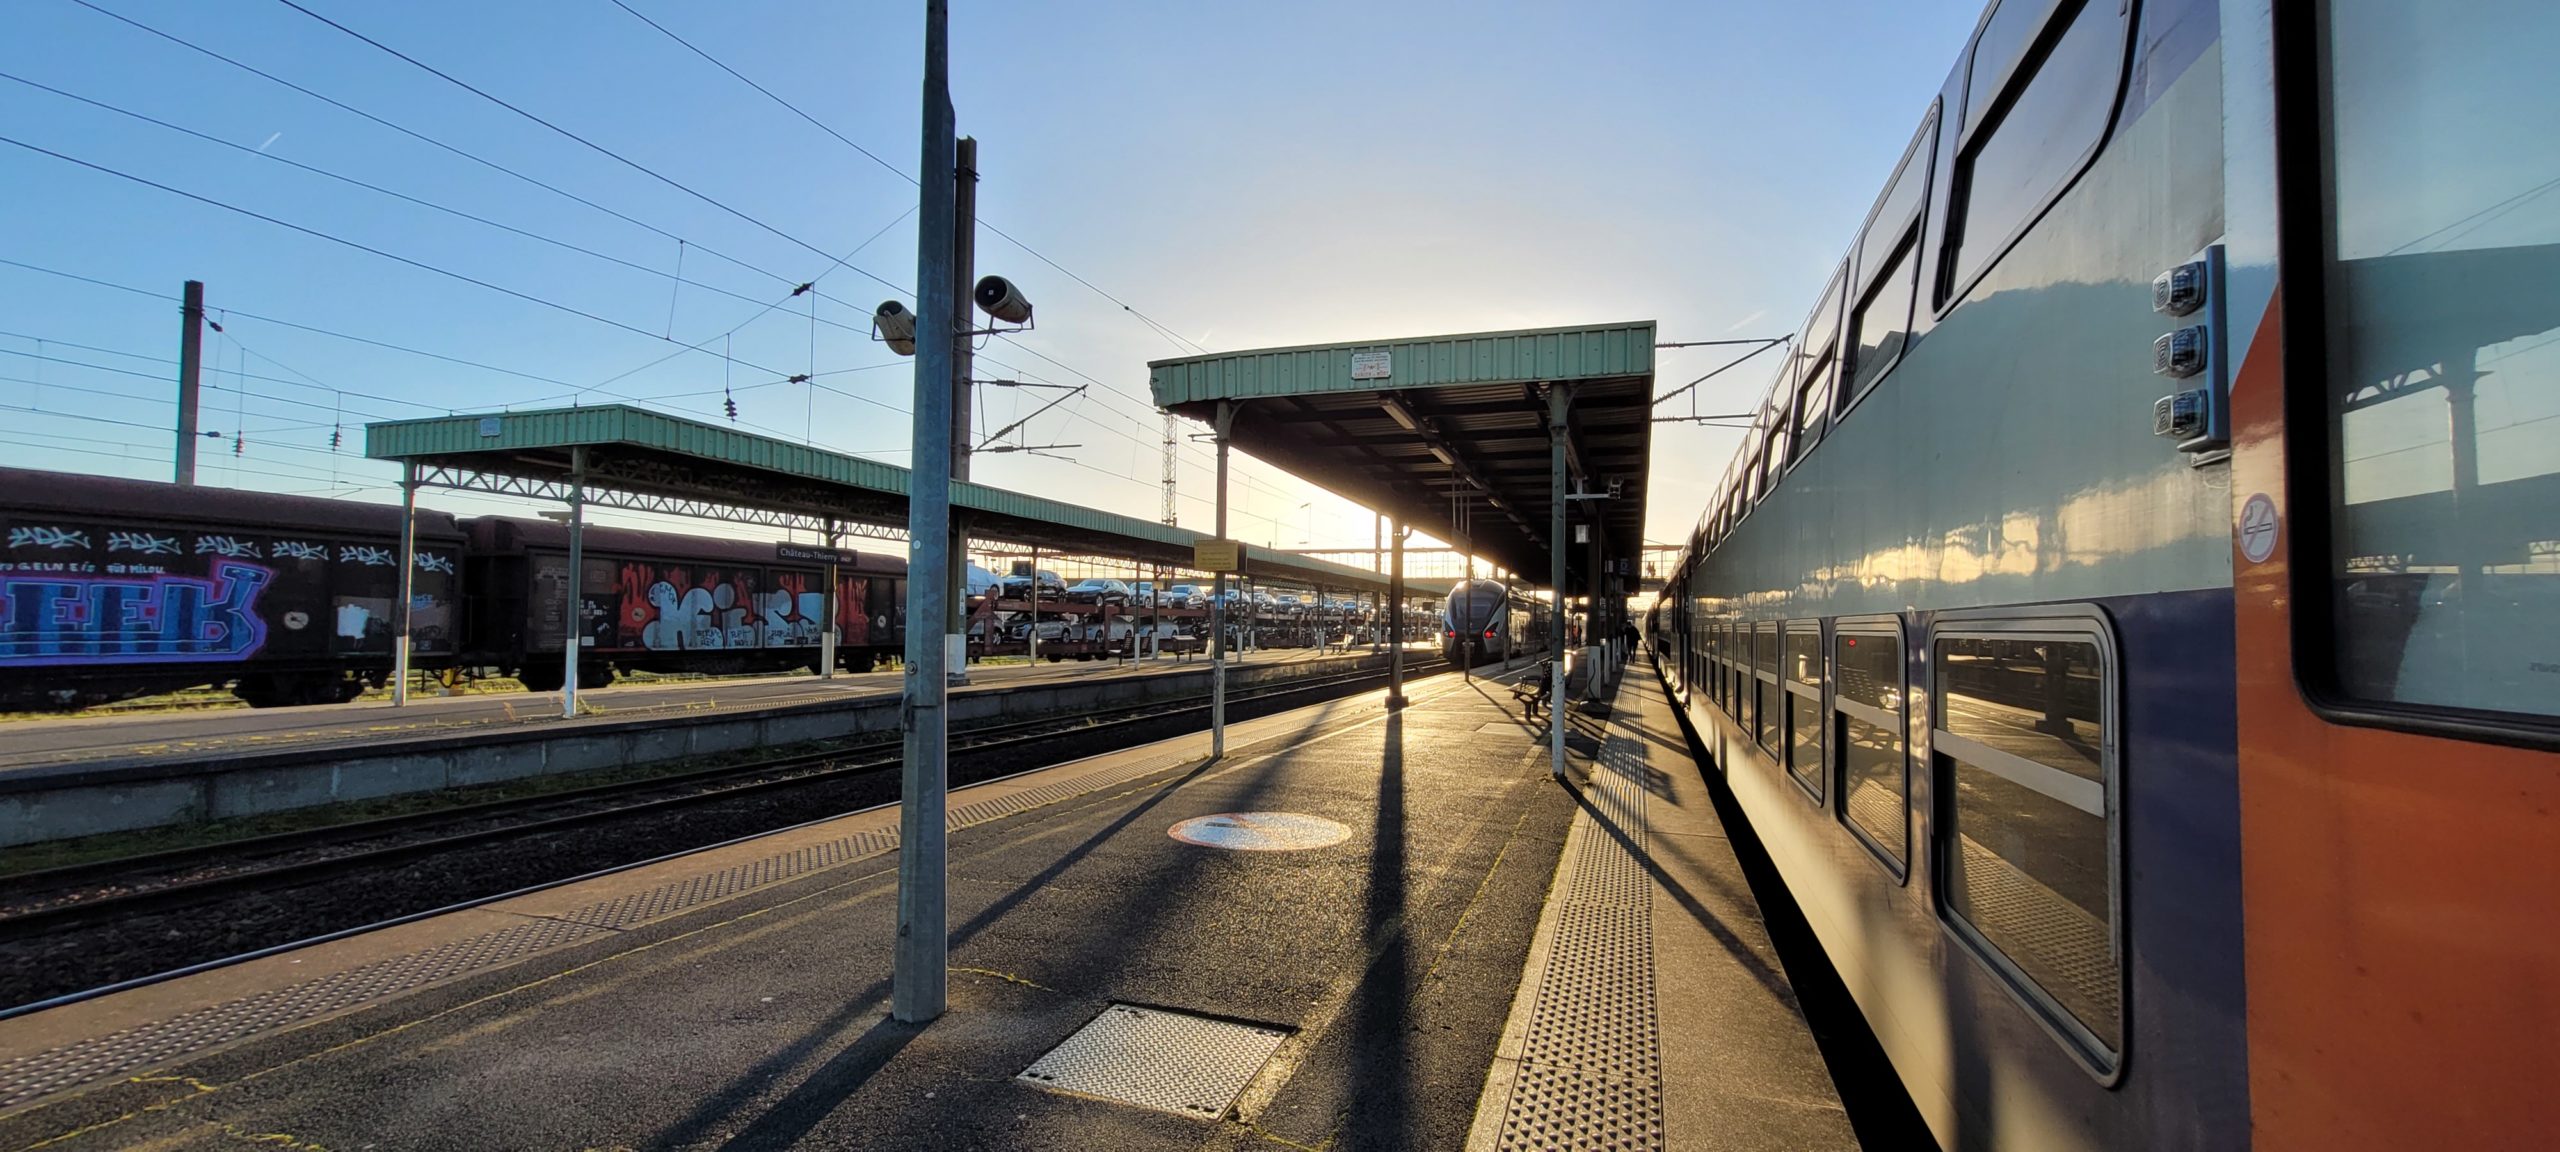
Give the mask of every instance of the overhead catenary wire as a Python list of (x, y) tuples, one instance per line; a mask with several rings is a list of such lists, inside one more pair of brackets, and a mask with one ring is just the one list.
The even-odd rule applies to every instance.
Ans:
[[(621, 0), (610, 0), (618, 8), (806, 122), (910, 184), (917, 184), (917, 178), (695, 44)], [(1168, 339), (1185, 352), (1207, 353), (1207, 348), (1183, 336), (984, 219), (978, 225), (1010, 243), (1027, 254), (1116, 305), (1139, 322)]]
[(1773, 347), (1791, 343), (1794, 338), (1790, 336), (1745, 342), (1758, 345), (1749, 351), (1692, 380), (1675, 390), (1654, 398), (1651, 402), (1655, 406), (1688, 392), (1718, 375), (1751, 359)]
[[(394, 122), (304, 86), (191, 42), (183, 38), (149, 25), (143, 22), (109, 10), (87, 0), (73, 0), (84, 7), (141, 31), (225, 64), (287, 88), (363, 119), (456, 155), (538, 187), (614, 217), (668, 239), (673, 239), (691, 248), (700, 248), (708, 254), (743, 268), (749, 269), (774, 279), (790, 282), (787, 277), (710, 248), (688, 238), (613, 209), (588, 198), (576, 194), (470, 152), (457, 146)], [(808, 243), (752, 218), (725, 204), (721, 203), (658, 173), (632, 161), (562, 128), (526, 110), (509, 103), (422, 62), (397, 51), (382, 43), (310, 11), (298, 5), (289, 5), (306, 15), (327, 24), (343, 33), (367, 43), (380, 50), (398, 57), (409, 63), (479, 96), (554, 131), (571, 138), (584, 146), (594, 149), (622, 163), (675, 187), (689, 195), (693, 195), (726, 211), (745, 219), (813, 251), (818, 250)], [(1166, 334), (1178, 343), (1186, 343), (1195, 348), (1202, 347), (1195, 342), (1184, 340), (1167, 328), (1104, 290), (1027, 245), (1019, 239), (991, 224), (987, 226), (990, 231), (1018, 246), (1031, 255), (1075, 280), (1085, 287), (1120, 305), (1143, 323)], [(523, 373), (490, 365), (481, 364), (462, 358), (408, 348), (386, 342), (339, 333), (335, 333), (322, 329), (311, 329), (321, 333), (410, 353), (505, 373), (576, 389), (583, 387), (530, 373)], [(858, 267), (854, 270), (907, 296), (912, 297), (911, 291), (884, 279), (866, 270)], [(1148, 408), (1148, 415), (1153, 415), (1153, 408), (1115, 388), (1109, 390), (1115, 394), (1138, 403)], [(860, 307), (820, 291), (819, 295), (824, 296), (831, 301), (850, 308)], [(1089, 379), (1093, 377), (1044, 355), (1041, 357)], [(797, 114), (805, 115), (795, 107), (766, 90), (765, 95), (789, 107)], [(266, 322), (283, 324), (290, 327), (308, 327), (270, 318), (263, 318)], [(646, 334), (644, 330), (607, 320), (619, 327), (625, 327)], [(687, 48), (710, 59), (708, 53), (701, 53), (688, 43)], [(1248, 475), (1244, 478), (1250, 483), (1252, 478)], [(671, 38), (682, 39), (667, 33)], [(848, 137), (845, 143), (852, 144)], [(841, 137), (841, 133), (830, 133)], [(662, 33), (667, 31), (661, 27)], [(905, 177), (911, 181), (913, 177)], [(894, 166), (888, 166), (894, 171)], [(868, 398), (854, 397), (866, 400)]]
[[(447, 407), (403, 398), (384, 396), (339, 388), (317, 380), (238, 342), (235, 335), (233, 342), (249, 355), (305, 377), (298, 380), (252, 373), (240, 373), (241, 378), (323, 390), (362, 399), (407, 405), (435, 411), (452, 411)], [(120, 350), (9, 331), (0, 330), (0, 336), (170, 365), (178, 363), (174, 358)], [(38, 353), (0, 350), (0, 355), (15, 356), (53, 363), (111, 371), (126, 371)], [(160, 374), (131, 373), (164, 379)]]
[[(310, 10), (293, 0), (276, 0), (281, 4), (447, 82), (622, 164), (784, 239), (821, 255), (828, 254), (802, 239), (637, 162), (545, 118), (373, 38)], [(1085, 280), (992, 225), (986, 225), (990, 231), (1021, 247), (1027, 252), (1088, 288), (1120, 305), (1143, 322), (1173, 337), (1171, 332), (1098, 287)], [(849, 257), (836, 259), (835, 265), (846, 268), (912, 298), (912, 291), (849, 262)], [(815, 123), (815, 119), (761, 86), (749, 81), (750, 85), (769, 98)], [(647, 21), (651, 26), (708, 60), (714, 58), (652, 21)], [(1090, 380), (1095, 378), (1032, 349), (1025, 348), (1042, 359)], [(744, 80), (742, 75), (722, 64), (722, 69)], [(829, 130), (833, 134), (851, 146), (851, 140)], [(1182, 342), (1176, 337), (1178, 346)], [(633, 11), (635, 17), (640, 15)]]
[[(643, 328), (565, 304), (497, 284), (252, 210), (9, 137), (0, 135), (0, 142), (187, 199), (265, 222), (278, 227), (361, 251), (378, 257), (572, 315), (656, 341), (665, 339)], [(780, 376), (792, 375), (750, 363), (750, 368)]]
[[(686, 239), (678, 234), (459, 147), (334, 98), (125, 15), (105, 8), (89, 0), (70, 0), (77, 5), (168, 42), (266, 80), (413, 139), (577, 203), (672, 241)], [(794, 283), (783, 275), (696, 242), (691, 247), (713, 257), (780, 282)]]
[[(549, 130), (584, 147), (786, 241), (826, 258), (830, 253), (816, 245), (666, 175), (376, 39), (318, 13), (293, 0), (275, 0), (281, 4)], [(845, 264), (848, 269), (896, 290), (897, 285), (856, 265)]]
[[(0, 80), (6, 80), (235, 151), (360, 188), (413, 205), (652, 276), (670, 279), (675, 290), (688, 286), (746, 302), (761, 302), (760, 298), (683, 277), (680, 255), (676, 271), (672, 273), (601, 251), (325, 169), (192, 129), (175, 123), (0, 71)], [(851, 331), (864, 330), (829, 319), (831, 325)], [(671, 295), (669, 316), (671, 325), (675, 304)], [(686, 241), (678, 237), (680, 254)]]
[[(595, 386), (583, 386), (567, 381), (395, 344), (342, 332), (229, 308), (224, 314), (230, 319), (248, 319), (404, 353), (510, 375), (570, 389), (559, 398), (567, 399), (582, 391), (603, 391)], [(0, 257), (0, 264), (162, 301), (173, 301), (177, 298), (166, 293), (8, 259)], [(900, 360), (882, 363), (827, 370), (816, 373), (817, 377), (844, 375), (902, 366), (909, 362)], [(853, 393), (820, 385), (823, 389), (839, 396), (904, 414), (907, 410)], [(607, 392), (615, 398), (635, 402), (656, 402), (710, 394), (704, 391), (646, 397), (636, 397)], [(442, 411), (453, 410), (415, 402), (350, 392), (351, 396), (405, 403)], [(151, 360), (162, 363), (175, 363), (163, 358), (116, 350), (91, 348), (112, 354)], [(137, 373), (53, 358), (49, 358), (63, 363), (158, 378), (157, 374)], [(749, 388), (790, 383), (792, 379), (779, 377), (770, 381), (744, 386)], [(653, 366), (691, 349), (680, 349), (643, 367)], [(281, 383), (292, 383), (283, 379), (252, 374), (249, 378)], [(26, 356), (24, 352), (7, 352), (0, 354)]]

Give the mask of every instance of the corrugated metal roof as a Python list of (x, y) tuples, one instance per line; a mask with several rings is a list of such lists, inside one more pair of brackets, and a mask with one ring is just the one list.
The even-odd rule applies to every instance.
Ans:
[[(748, 503), (764, 500), (782, 511), (815, 510), (899, 526), (912, 474), (904, 467), (624, 405), (590, 407), (465, 415), (370, 424), (366, 428), (366, 456), (550, 480), (565, 477), (569, 448), (614, 449), (620, 465), (594, 482), (634, 484), (652, 459), (710, 466), (709, 472), (667, 470), (649, 485), (652, 490)], [(1066, 540), (1112, 554), (1161, 559), (1187, 553), (1206, 533), (981, 484), (954, 483), (953, 507), (971, 516), (972, 535), (1046, 545)], [(1385, 587), (1378, 574), (1317, 559), (1253, 550), (1252, 560), (1258, 574), (1360, 589)], [(785, 479), (799, 485), (732, 486), (719, 480), (720, 469), (736, 469), (729, 475)]]
[[(1655, 324), (1645, 321), (1251, 350), (1151, 362), (1151, 387), (1158, 406), (1197, 419), (1210, 420), (1222, 400), (1240, 404), (1231, 443), (1249, 454), (1536, 579), (1550, 571), (1550, 446), (1543, 385), (1563, 385), (1568, 395), (1568, 466), (1577, 482), (1618, 497), (1584, 504), (1568, 513), (1576, 522), (1600, 522), (1606, 561), (1640, 554), (1650, 446)], [(1588, 569), (1588, 549), (1573, 548), (1566, 567)]]
[[(1467, 385), (1563, 382), (1652, 374), (1656, 325), (1642, 321), (1621, 323), (1260, 349), (1150, 362), (1152, 395), (1159, 407), (1174, 408), (1220, 400), (1417, 389)], [(1353, 379), (1354, 356), (1385, 352), (1391, 370), (1386, 377)]]

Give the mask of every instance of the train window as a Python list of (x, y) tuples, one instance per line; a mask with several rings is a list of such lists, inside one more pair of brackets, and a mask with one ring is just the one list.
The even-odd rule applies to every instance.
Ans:
[(1789, 465), (1807, 455), (1828, 430), (1837, 365), (1835, 349), (1839, 326), (1841, 298), (1849, 271), (1845, 262), (1824, 290), (1794, 350), (1796, 385), (1788, 401), (1794, 438)]
[(1720, 646), (1715, 624), (1712, 620), (1700, 619), (1694, 626), (1692, 635), (1693, 647), (1697, 654), (1694, 674), (1706, 682), (1706, 695), (1710, 703), (1721, 708), (1722, 696), (1721, 676), (1718, 671), (1719, 665)]
[(1748, 669), (1749, 625), (1736, 621), (1730, 625), (1730, 638), (1728, 675), (1731, 686), (1732, 713), (1738, 725), (1745, 722), (1744, 705), (1750, 690), (1747, 686), (1751, 675)]
[(1774, 490), (1786, 469), (1792, 430), (1791, 416), (1788, 412), (1780, 411), (1774, 414), (1762, 462), (1764, 470), (1763, 485), (1763, 499)]
[(1892, 252), (1883, 271), (1852, 316), (1850, 334), (1850, 383), (1843, 408), (1854, 405), (1897, 363), (1911, 331), (1911, 312), (1916, 293), (1916, 253), (1918, 234), (1916, 225), (1906, 230), (1901, 243)]
[(1794, 458), (1801, 459), (1823, 437), (1828, 427), (1836, 365), (1832, 352), (1826, 347), (1815, 365), (1808, 370), (1797, 399)]
[(1840, 816), (1864, 844), (1898, 877), (1904, 874), (1908, 858), (1908, 768), (1905, 743), (1905, 665), (1899, 621), (1843, 623), (1837, 625), (1833, 644), (1834, 726), (1831, 733), (1839, 751), (1841, 789)]
[(2544, 44), (2560, 32), (2560, 7), (2516, 4), (2494, 19), (2420, 20), (2380, 0), (2331, 0), (2319, 31), (2324, 186), (2304, 218), (2317, 218), (2326, 371), (2298, 391), (2317, 405), (2305, 431), (2326, 440), (2326, 508), (2299, 497), (2293, 515), (2314, 523), (2305, 544), (2325, 536), (2326, 552), (2294, 557), (2295, 572), (2326, 572), (2327, 624), (2302, 629), (2303, 673), (2324, 695), (2383, 706), (2381, 720), (2550, 734), (2547, 722), (2560, 715), (2560, 441), (2551, 424), (2560, 411), (2560, 216), (2547, 171), (2530, 173), (2497, 142), (2541, 138), (2560, 109), (2560, 89), (2513, 80), (2546, 71)]
[(1911, 312), (1916, 293), (1919, 220), (1928, 182), (1931, 148), (1938, 123), (1934, 107), (1923, 121), (1872, 213), (1858, 244), (1853, 281), (1860, 289), (1854, 294), (1841, 375), (1846, 383), (1837, 389), (1840, 412), (1855, 405), (1899, 359), (1911, 332)]
[(1735, 705), (1731, 689), (1729, 625), (1719, 618), (1708, 625), (1711, 654), (1708, 671), (1715, 681), (1715, 698), (1720, 709), (1729, 716), (1733, 714)]
[(1818, 802), (1822, 799), (1827, 770), (1824, 760), (1823, 730), (1825, 726), (1823, 705), (1824, 665), (1819, 621), (1789, 622), (1783, 635), (1784, 725), (1788, 744), (1785, 762), (1790, 775)]
[(2103, 626), (2091, 618), (1984, 619), (1946, 619), (1934, 640), (1933, 751), (1942, 818), (1936, 826), (1940, 900), (1959, 932), (2102, 1074), (2112, 1071), (2123, 1038), (2123, 967), (2119, 933), (2119, 876), (2115, 843), (2115, 679)]
[(1752, 625), (1751, 724), (1755, 743), (1774, 756), (1779, 754), (1776, 726), (1779, 688), (1776, 674), (1777, 648), (1776, 622), (1763, 620)]
[[(1956, 161), (1946, 268), (1935, 298), (1942, 306), (1967, 287), (2081, 170), (2101, 141), (2118, 101), (2125, 46), (2125, 5), (2097, 0), (2063, 3), (2049, 25), (2044, 16), (2051, 3), (2008, 0), (1997, 9), (1981, 34), (1968, 86), (1966, 142)], [(2013, 73), (2003, 74), (2011, 59), (2018, 60)]]

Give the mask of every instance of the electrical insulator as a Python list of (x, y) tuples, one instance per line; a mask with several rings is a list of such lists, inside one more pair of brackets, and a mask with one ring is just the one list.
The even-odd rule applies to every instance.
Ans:
[(737, 405), (733, 397), (724, 398), (724, 406), (727, 417), (733, 422), (737, 419), (738, 411)]

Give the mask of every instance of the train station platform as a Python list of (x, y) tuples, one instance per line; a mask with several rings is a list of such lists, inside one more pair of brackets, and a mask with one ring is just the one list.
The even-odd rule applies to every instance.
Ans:
[[(0, 772), (61, 765), (96, 765), (277, 750), (366, 745), (394, 738), (540, 725), (580, 724), (648, 716), (701, 714), (809, 705), (832, 705), (899, 694), (902, 672), (892, 669), (822, 679), (812, 674), (636, 681), (579, 690), (580, 718), (571, 722), (560, 717), (559, 693), (499, 692), (417, 697), (398, 709), (383, 701), (257, 709), (240, 707), (29, 718), (0, 722)], [(1138, 661), (1108, 660), (970, 665), (971, 685), (989, 687), (1195, 671), (1206, 664), (1206, 656), (1168, 656)], [(1265, 649), (1234, 654), (1239, 667), (1330, 659), (1369, 651), (1363, 644), (1349, 650)]]
[(1820, 1148), (1853, 1146), (1849, 1128), (1667, 705), (1647, 675), (1629, 673), (1607, 721), (1575, 718), (1596, 749), (1559, 785), (1501, 679), (1435, 677), (1398, 713), (1372, 692), (1234, 725), (1223, 760), (1189, 737), (953, 791), (949, 1015), (917, 1028), (888, 1020), (898, 813), (881, 808), (0, 1022), (0, 1150), (128, 1148), (1455, 1148)]
[[(557, 694), (502, 693), (418, 700), (401, 709), (373, 702), (274, 709), (30, 720), (0, 724), (0, 847), (245, 818), (414, 794), (504, 784), (534, 778), (699, 762), (712, 757), (892, 732), (897, 725), (901, 678), (895, 671), (822, 679), (805, 675), (631, 685), (581, 692), (581, 715), (563, 719)], [(973, 667), (971, 686), (952, 693), (953, 721), (962, 724), (1025, 721), (1071, 714), (1120, 716), (1204, 701), (1212, 687), (1209, 660), (1154, 659)], [(1265, 649), (1241, 654), (1227, 673), (1230, 693), (1287, 690), (1379, 672), (1391, 656), (1356, 645), (1349, 650)], [(1438, 663), (1437, 650), (1411, 645), (1405, 663), (1416, 670)]]

